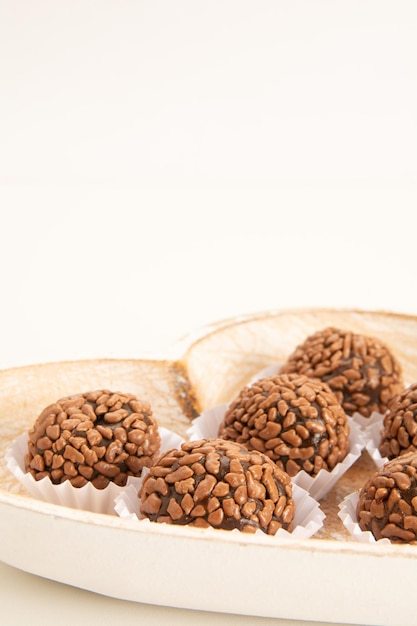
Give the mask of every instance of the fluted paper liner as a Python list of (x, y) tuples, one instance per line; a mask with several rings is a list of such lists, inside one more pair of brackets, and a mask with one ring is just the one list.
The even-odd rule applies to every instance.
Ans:
[(378, 469), (384, 465), (389, 460), (387, 456), (383, 458), (379, 450), (379, 445), (380, 445), (383, 426), (384, 415), (379, 413), (374, 413), (371, 417), (369, 423), (363, 432), (364, 432), (365, 447), (372, 459)]
[[(389, 460), (388, 457), (383, 457), (378, 449), (381, 442), (384, 425), (384, 419), (388, 412), (387, 410), (384, 414), (375, 412), (368, 418), (365, 418), (357, 413), (353, 417), (360, 425), (363, 431), (364, 437), (365, 447), (378, 469), (384, 465)], [(410, 385), (406, 382), (405, 387), (406, 388)]]
[(353, 540), (362, 543), (370, 544), (374, 543), (383, 544), (388, 544), (390, 543), (389, 539), (385, 538), (377, 540), (370, 531), (363, 531), (360, 527), (357, 521), (357, 515), (356, 511), (359, 498), (359, 491), (357, 491), (344, 498), (344, 499), (339, 506), (339, 512), (338, 514), (345, 527), (349, 532)]
[[(303, 489), (297, 485), (293, 485), (293, 496), (295, 507), (294, 526), (291, 532), (280, 528), (274, 536), (267, 535), (262, 530), (257, 530), (255, 535), (259, 537), (268, 537), (271, 541), (275, 537), (285, 537), (297, 539), (304, 539), (312, 537), (323, 525), (325, 515), (321, 509), (318, 502), (313, 498)], [(123, 518), (136, 520), (140, 523), (157, 523), (152, 522), (148, 519), (140, 519), (140, 499), (138, 496), (138, 490), (131, 486), (123, 491), (115, 500), (115, 510), (119, 516)], [(208, 527), (206, 532), (219, 532), (219, 529)], [(225, 532), (241, 532), (236, 529), (232, 531), (222, 531)]]
[[(323, 469), (314, 477), (302, 470), (292, 477), (292, 482), (307, 491), (311, 496), (317, 500), (321, 500), (333, 487), (336, 483), (343, 475), (355, 462), (360, 456), (365, 444), (363, 438), (363, 434), (357, 423), (348, 417), (350, 429), (350, 448), (348, 453), (344, 460), (340, 462), (330, 471)], [(193, 420), (192, 424), (187, 433), (191, 441), (208, 438), (218, 437), (218, 430), (228, 406), (226, 403), (209, 409)]]
[[(114, 501), (128, 486), (132, 486), (137, 490), (140, 486), (142, 477), (129, 476), (127, 485), (123, 487), (110, 482), (106, 489), (96, 489), (90, 482), (80, 488), (73, 487), (69, 480), (55, 486), (47, 476), (37, 482), (31, 473), (25, 471), (24, 457), (27, 452), (28, 433), (24, 433), (12, 442), (5, 455), (6, 463), (9, 470), (33, 497), (40, 500), (73, 508), (114, 515)], [(161, 442), (160, 452), (161, 454), (173, 448), (178, 448), (184, 440), (177, 434), (163, 427), (159, 427)]]

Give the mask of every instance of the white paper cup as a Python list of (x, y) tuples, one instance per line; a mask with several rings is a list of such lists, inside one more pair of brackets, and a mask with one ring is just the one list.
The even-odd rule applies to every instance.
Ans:
[[(28, 433), (25, 433), (14, 440), (6, 452), (5, 458), (8, 469), (25, 488), (32, 497), (40, 500), (73, 508), (114, 515), (114, 501), (129, 485), (138, 490), (143, 477), (129, 477), (126, 486), (122, 487), (110, 482), (106, 489), (96, 489), (90, 482), (80, 488), (73, 487), (69, 480), (55, 486), (47, 476), (37, 482), (31, 473), (25, 471), (24, 457), (27, 452)], [(178, 434), (159, 426), (159, 431), (161, 439), (161, 454), (170, 449), (180, 447), (184, 440)]]
[[(317, 501), (302, 488), (294, 484), (293, 487), (293, 497), (295, 505), (295, 513), (293, 525), (293, 530), (290, 532), (280, 528), (274, 536), (267, 535), (261, 530), (256, 531), (255, 535), (260, 537), (267, 536), (271, 541), (275, 537), (285, 537), (295, 539), (304, 539), (312, 537), (323, 525), (325, 515)], [(118, 515), (123, 518), (136, 520), (140, 523), (152, 523), (147, 519), (140, 519), (140, 499), (138, 496), (138, 490), (131, 486), (123, 491), (116, 499), (114, 508)], [(211, 528), (206, 528), (207, 532), (219, 532), (219, 529)], [(221, 531), (224, 532), (241, 532), (237, 530), (231, 531)]]
[(359, 498), (359, 491), (357, 491), (344, 498), (344, 499), (339, 506), (339, 512), (338, 514), (345, 527), (349, 532), (353, 540), (361, 543), (372, 544), (376, 543), (381, 544), (388, 544), (390, 543), (389, 539), (385, 538), (377, 540), (370, 531), (363, 531), (358, 524), (356, 511)]
[(378, 469), (384, 465), (389, 460), (388, 457), (382, 457), (379, 448), (381, 440), (383, 426), (384, 414), (374, 413), (371, 417), (368, 425), (364, 428), (363, 432), (365, 443), (365, 448)]
[[(360, 428), (352, 419), (348, 417), (350, 429), (350, 447), (347, 456), (330, 471), (323, 469), (314, 477), (302, 470), (292, 477), (292, 482), (310, 493), (311, 496), (317, 500), (321, 500), (333, 487), (336, 483), (355, 462), (360, 457), (365, 445), (362, 432)], [(187, 433), (191, 441), (208, 438), (218, 437), (218, 430), (228, 406), (227, 404), (223, 404), (204, 411), (200, 416), (194, 419)]]

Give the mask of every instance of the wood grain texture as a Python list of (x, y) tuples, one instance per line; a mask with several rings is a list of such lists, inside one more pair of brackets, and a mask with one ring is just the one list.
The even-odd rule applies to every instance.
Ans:
[(405, 380), (410, 383), (417, 379), (417, 319), (411, 316), (381, 312), (343, 311), (324, 309), (267, 312), (221, 323), (199, 338), (188, 348), (183, 359), (186, 365), (190, 381), (199, 402), (204, 409), (214, 405), (229, 402), (252, 376), (267, 366), (284, 361), (295, 348), (299, 344), (309, 335), (328, 326), (333, 326), (379, 338), (394, 352), (402, 366)]
[[(9, 473), (4, 462), (4, 452), (14, 438), (29, 428), (41, 410), (50, 403), (64, 396), (92, 389), (106, 388), (134, 393), (148, 400), (159, 423), (186, 438), (186, 432), (192, 418), (198, 411), (230, 401), (250, 378), (264, 367), (284, 360), (297, 345), (313, 332), (330, 325), (378, 337), (390, 347), (402, 365), (405, 379), (409, 383), (417, 381), (417, 317), (380, 312), (340, 311), (324, 309), (268, 312), (220, 322), (201, 332), (197, 338), (193, 337), (177, 361), (129, 360), (97, 360), (43, 364), (0, 371), (0, 489), (7, 493), (22, 493), (22, 488)], [(315, 536), (320, 539), (351, 540), (337, 515), (339, 502), (347, 495), (360, 487), (375, 467), (365, 452), (321, 503), (327, 516), (324, 528)]]

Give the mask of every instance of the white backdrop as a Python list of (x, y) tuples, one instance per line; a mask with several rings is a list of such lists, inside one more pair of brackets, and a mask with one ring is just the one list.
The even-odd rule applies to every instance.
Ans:
[(258, 184), (309, 183), (360, 184), (415, 183), (417, 130), (416, 123), (417, 98), (415, 40), (417, 11), (413, 0), (292, 0), (211, 0), (144, 1), (138, 0), (14, 0), (0, 3), (2, 124), (1, 180), (7, 183), (73, 183), (168, 184)]
[(99, 1), (5, 0), (0, 4), (0, 262), (2, 302), (0, 317), (0, 367), (44, 360), (98, 356), (134, 356), (161, 351), (190, 330), (217, 319), (268, 308), (341, 306), (417, 312), (412, 290), (416, 270), (413, 221), (417, 196), (417, 7), (413, 1), (221, 1)]
[(178, 338), (204, 324), (230, 316), (267, 309), (313, 306), (336, 306), (416, 312), (415, 285), (416, 262), (414, 216), (417, 195), (414, 189), (235, 189), (139, 189), (42, 188), (5, 189), (7, 209), (2, 208), (0, 363), (3, 367), (48, 360), (114, 356), (130, 357), (163, 354)]

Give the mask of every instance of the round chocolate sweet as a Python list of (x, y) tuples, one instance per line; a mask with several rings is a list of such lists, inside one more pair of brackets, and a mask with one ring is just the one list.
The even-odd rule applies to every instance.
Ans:
[(90, 482), (98, 489), (104, 489), (110, 481), (124, 487), (129, 476), (140, 476), (143, 468), (150, 466), (160, 450), (160, 437), (157, 423), (147, 402), (138, 399), (135, 395), (105, 390), (96, 390), (63, 398), (45, 408), (39, 416), (29, 433), (28, 452), (25, 457), (26, 471), (30, 472), (37, 481), (47, 476), (55, 485), (69, 480), (74, 487), (81, 487)]
[(263, 454), (248, 451), (245, 447), (233, 442), (215, 438), (183, 443), (180, 449), (171, 450), (160, 457), (145, 477), (139, 494), (141, 516), (156, 522), (231, 530), (236, 529), (245, 532), (255, 532), (259, 529), (273, 536), (280, 528), (291, 530), (295, 510), (290, 477)]
[(392, 542), (401, 543), (409, 543), (417, 540), (417, 452), (409, 452), (389, 461), (372, 476), (360, 491), (357, 509), (357, 518), (360, 528), (364, 531), (370, 531), (376, 539), (387, 538)]
[(417, 451), (417, 383), (414, 383), (400, 393), (391, 400), (388, 411), (384, 418), (379, 449), (382, 456), (391, 459), (409, 451)]
[(281, 369), (281, 373), (298, 373), (321, 379), (329, 385), (348, 414), (359, 413), (365, 417), (370, 417), (373, 412), (386, 413), (390, 399), (403, 389), (402, 371), (399, 363), (389, 349), (378, 339), (332, 327), (328, 327), (309, 336), (289, 357)]
[(218, 432), (219, 437), (241, 443), (250, 449), (261, 452), (268, 456), (293, 478), (301, 469), (314, 477), (322, 468), (331, 471), (335, 465), (346, 457), (350, 446), (350, 430), (346, 414), (329, 387), (321, 381), (296, 374), (282, 374), (261, 379), (251, 385), (243, 388), (236, 399), (228, 407)]

